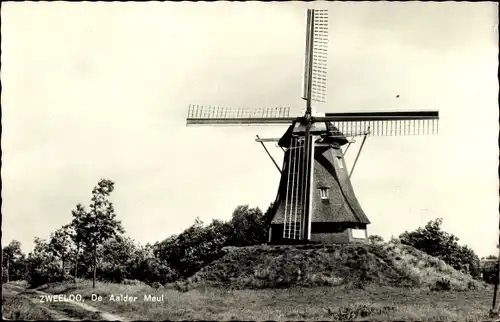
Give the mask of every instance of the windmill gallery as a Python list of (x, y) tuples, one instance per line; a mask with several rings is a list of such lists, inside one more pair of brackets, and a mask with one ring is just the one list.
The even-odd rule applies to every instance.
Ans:
[[(363, 242), (367, 241), (367, 225), (371, 223), (357, 200), (350, 178), (366, 139), (367, 135), (380, 136), (395, 136), (436, 134), (438, 130), (439, 111), (370, 112), (326, 113), (322, 115), (312, 112), (312, 101), (325, 102), (326, 89), (328, 30), (328, 18), (326, 10), (307, 9), (306, 42), (303, 97), (306, 102), (305, 113), (298, 117), (290, 116), (290, 108), (274, 108), (253, 110), (245, 109), (234, 109), (191, 105), (188, 110), (187, 125), (289, 125), (282, 138), (256, 139), (266, 148), (264, 142), (277, 142), (284, 152), (284, 161), (281, 169), (268, 153), (281, 174), (277, 195), (272, 211), (273, 216), (270, 227), (269, 240), (270, 244), (309, 243), (340, 243)], [(365, 136), (349, 174), (344, 157), (353, 140), (348, 140), (360, 135)]]

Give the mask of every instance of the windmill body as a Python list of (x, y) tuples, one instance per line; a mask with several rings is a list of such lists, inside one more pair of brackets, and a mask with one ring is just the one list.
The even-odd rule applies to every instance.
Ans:
[(279, 142), (280, 146), (286, 148), (279, 187), (277, 196), (272, 210), (272, 219), (269, 232), (269, 243), (301, 243), (305, 239), (299, 234), (303, 227), (308, 227), (306, 239), (310, 242), (333, 243), (363, 242), (367, 240), (366, 228), (370, 222), (355, 195), (344, 158), (342, 147), (349, 142), (331, 123), (315, 123), (315, 127), (311, 132), (313, 136), (313, 153), (311, 165), (311, 178), (309, 189), (305, 188), (310, 200), (308, 222), (304, 222), (307, 217), (301, 216), (304, 212), (304, 205), (300, 200), (301, 191), (300, 178), (301, 156), (304, 152), (304, 144), (300, 144), (304, 133), (299, 126), (292, 125)]
[[(350, 179), (362, 148), (368, 135), (379, 136), (397, 136), (434, 134), (438, 131), (439, 111), (373, 112), (356, 112), (316, 114), (312, 112), (312, 101), (324, 102), (326, 93), (327, 10), (317, 10), (307, 9), (307, 22), (304, 82), (302, 97), (306, 102), (304, 114), (297, 117), (290, 116), (290, 108), (286, 107), (259, 109), (236, 109), (193, 105), (188, 108), (187, 126), (200, 125), (289, 125), (282, 138), (263, 139), (257, 138), (273, 161), (281, 176), (277, 195), (271, 211), (269, 234), (269, 242), (277, 244), (292, 243), (336, 243), (367, 242), (367, 226), (370, 222), (356, 197)], [(348, 138), (364, 135), (360, 148), (350, 171), (348, 171), (344, 156), (352, 142)], [(263, 143), (276, 141), (285, 154), (281, 169)]]

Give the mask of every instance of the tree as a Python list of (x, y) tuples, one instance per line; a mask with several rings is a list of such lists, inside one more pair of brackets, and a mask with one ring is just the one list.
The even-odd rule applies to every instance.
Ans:
[(232, 218), (230, 222), (232, 226), (233, 230), (228, 243), (232, 246), (248, 246), (266, 243), (268, 238), (268, 226), (266, 223), (266, 219), (259, 208), (251, 208), (247, 205), (239, 206), (233, 211)]
[(120, 283), (126, 278), (134, 278), (130, 271), (128, 269), (131, 263), (138, 254), (137, 251), (139, 248), (131, 238), (119, 236), (106, 240), (100, 250), (99, 255), (101, 259), (100, 268), (101, 275), (107, 280), (114, 282)]
[(12, 240), (9, 244), (2, 249), (2, 281), (8, 282), (12, 280), (20, 280), (24, 278), (25, 272), (26, 258), (25, 254), (21, 251), (21, 243), (16, 240)]
[(86, 230), (86, 221), (88, 214), (84, 206), (80, 203), (76, 205), (76, 209), (72, 210), (72, 214), (73, 218), (69, 226), (70, 233), (70, 237), (75, 245), (76, 249), (74, 259), (74, 280), (76, 284), (76, 281), (78, 270), (80, 256), (80, 252), (82, 248), (82, 242), (87, 241)]
[(154, 246), (150, 244), (147, 244), (143, 246), (137, 245), (126, 264), (126, 275), (128, 279), (136, 279), (151, 284), (157, 282), (164, 284), (176, 278), (174, 270), (168, 267), (167, 265), (154, 255)]
[(491, 284), (495, 284), (498, 280), (498, 257), (494, 255), (489, 255), (484, 258), (481, 259), (481, 264), (480, 266), (482, 278), (484, 282)]
[(27, 280), (32, 288), (47, 283), (59, 280), (62, 275), (61, 272), (61, 268), (58, 264), (54, 255), (48, 242), (35, 236), (34, 244), (35, 244), (33, 251), (29, 253), (27, 263), (28, 261), (28, 269)]
[(155, 257), (161, 264), (173, 269), (180, 277), (187, 277), (197, 271), (222, 255), (222, 248), (225, 246), (248, 246), (266, 243), (268, 238), (268, 225), (267, 220), (272, 210), (272, 203), (267, 212), (267, 218), (259, 208), (251, 208), (247, 205), (238, 206), (233, 212), (230, 223), (218, 220), (214, 220), (209, 225), (204, 226), (202, 221), (197, 218), (192, 226), (191, 226), (178, 235), (171, 236), (163, 241), (157, 243), (153, 246)]
[(73, 242), (71, 234), (71, 230), (70, 225), (66, 225), (51, 234), (49, 244), (48, 242), (49, 251), (56, 257), (61, 261), (61, 273), (64, 277), (65, 273), (66, 263), (71, 259), (73, 251)]
[(471, 274), (474, 278), (479, 278), (480, 274), (479, 263), (479, 258), (468, 246), (460, 246), (458, 243), (459, 238), (452, 234), (447, 233), (441, 229), (442, 219), (438, 218), (428, 222), (424, 228), (420, 227), (416, 230), (412, 232), (406, 231), (399, 236), (401, 243), (412, 246), (427, 253), (432, 256), (438, 257), (457, 270), (465, 271)]
[(221, 256), (223, 247), (227, 245), (229, 233), (233, 227), (228, 224), (218, 220), (214, 220), (210, 225), (204, 227), (202, 221), (197, 218), (192, 226), (184, 230), (181, 234), (172, 236), (161, 242), (154, 245), (154, 253), (161, 263), (175, 270), (180, 277), (187, 277), (194, 273), (209, 263)]
[(121, 222), (117, 220), (113, 205), (108, 199), (110, 195), (114, 190), (114, 182), (107, 179), (101, 179), (92, 191), (92, 197), (89, 212), (85, 213), (82, 219), (81, 228), (83, 232), (82, 236), (84, 239), (84, 246), (92, 253), (93, 284), (93, 288), (95, 288), (96, 277), (98, 261), (98, 248), (102, 246), (104, 242), (113, 237), (117, 237), (124, 232)]

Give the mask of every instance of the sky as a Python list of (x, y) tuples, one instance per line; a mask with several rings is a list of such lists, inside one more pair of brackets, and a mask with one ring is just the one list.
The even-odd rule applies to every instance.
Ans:
[[(254, 141), (256, 133), (262, 137), (280, 137), (286, 126), (186, 127), (187, 105), (199, 104), (252, 108), (290, 106), (296, 115), (304, 108), (301, 92), (305, 38), (305, 8), (329, 9), (328, 90), (326, 103), (312, 106), (318, 112), (440, 110), (440, 134), (431, 136), (368, 137), (351, 179), (357, 196), (371, 222), (367, 233), (390, 238), (441, 216), (444, 230), (460, 237), (459, 243), (471, 246), (480, 257), (497, 253), (498, 233), (498, 34), (497, 5), (493, 2), (332, 2), (242, 3), (148, 2), (144, 3), (68, 2), (10, 2), (2, 4), (2, 138), (2, 244), (17, 238), (27, 252), (32, 249), (34, 236), (46, 238), (56, 229), (69, 222), (76, 203), (89, 204), (93, 187), (103, 177), (116, 182), (111, 199), (128, 235), (141, 243), (160, 241), (189, 227), (197, 217), (207, 224), (213, 219), (229, 220), (235, 207), (245, 204), (265, 210), (276, 196), (280, 175), (259, 143)], [(362, 142), (359, 137), (347, 154), (346, 161), (351, 165)], [(281, 165), (283, 154), (272, 142), (267, 147)]]

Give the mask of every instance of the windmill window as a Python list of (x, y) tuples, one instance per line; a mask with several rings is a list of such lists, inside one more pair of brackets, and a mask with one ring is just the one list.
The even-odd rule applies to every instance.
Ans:
[(328, 199), (328, 188), (320, 188), (320, 198), (323, 199)]
[(352, 229), (351, 231), (353, 239), (366, 239), (366, 231), (363, 229)]

